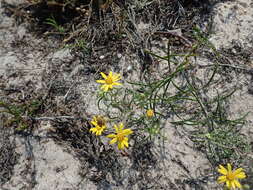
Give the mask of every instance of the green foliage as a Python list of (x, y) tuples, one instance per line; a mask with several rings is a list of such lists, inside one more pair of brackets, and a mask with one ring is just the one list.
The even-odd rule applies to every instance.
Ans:
[(35, 116), (35, 115), (40, 108), (41, 104), (41, 101), (36, 100), (30, 101), (32, 102), (21, 104), (13, 104), (2, 101), (0, 101), (0, 106), (1, 110), (0, 113), (4, 113), (10, 115), (4, 124), (4, 125), (9, 126), (16, 126), (15, 130), (24, 130), (28, 128), (29, 126), (29, 124), (28, 119)]
[[(215, 57), (220, 55), (208, 41), (207, 38), (196, 29), (194, 34), (197, 41), (188, 52), (183, 54), (169, 54), (166, 56), (161, 56), (149, 51), (145, 52), (156, 58), (167, 62), (170, 71), (160, 79), (154, 79), (150, 73), (146, 72), (146, 76), (147, 80), (139, 82), (129, 82), (121, 88), (117, 88), (105, 93), (100, 93), (98, 97), (98, 108), (107, 115), (110, 119), (120, 121), (124, 120), (127, 126), (132, 128), (139, 133), (146, 133), (146, 137), (150, 139), (157, 137), (161, 137), (164, 122), (168, 121), (175, 126), (180, 126), (184, 128), (191, 139), (207, 156), (211, 163), (215, 166), (226, 163), (234, 163), (238, 164), (243, 162), (245, 156), (249, 151), (249, 144), (240, 131), (245, 122), (246, 115), (240, 118), (234, 119), (229, 119), (228, 109), (229, 99), (237, 89), (232, 89), (229, 91), (224, 91), (213, 93), (212, 91), (219, 81), (213, 79), (217, 77), (220, 68), (219, 63), (216, 63), (213, 68), (209, 69), (209, 77), (204, 81), (193, 74), (191, 74), (195, 67), (192, 62), (197, 55), (196, 51), (204, 46), (214, 53)], [(155, 112), (155, 116), (152, 118), (146, 118), (145, 111), (150, 108)], [(192, 129), (187, 132), (187, 125)]]
[(57, 23), (54, 17), (52, 15), (52, 18), (47, 18), (45, 23), (55, 28), (56, 31), (63, 34), (65, 31), (65, 29)]

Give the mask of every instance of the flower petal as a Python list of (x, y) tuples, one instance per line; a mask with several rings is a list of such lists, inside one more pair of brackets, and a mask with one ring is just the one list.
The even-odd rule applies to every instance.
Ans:
[(101, 89), (105, 92), (109, 91), (108, 90), (108, 85), (105, 84), (101, 86)]
[(114, 127), (117, 134), (119, 131), (119, 129), (117, 125), (114, 125)]
[(228, 172), (226, 168), (221, 165), (219, 165), (219, 167), (218, 172), (224, 175), (227, 175)]
[(113, 84), (109, 84), (111, 85), (107, 85), (108, 89), (112, 89), (113, 88)]
[(226, 182), (227, 179), (226, 176), (220, 176), (218, 179), (218, 183), (222, 183)]
[(236, 175), (242, 172), (243, 170), (243, 168), (239, 168), (237, 169), (233, 172), (235, 175)]
[(111, 85), (123, 85), (121, 83), (115, 82)]
[(235, 186), (241, 189), (242, 187), (240, 183), (239, 184), (238, 180), (234, 180), (234, 182)]
[(227, 166), (229, 174), (230, 173), (232, 172), (232, 168), (231, 164), (228, 163)]
[(116, 135), (114, 134), (110, 134), (105, 137), (109, 138), (116, 138)]
[(123, 132), (125, 136), (132, 134), (134, 132), (130, 129), (124, 129)]
[(93, 119), (93, 121), (91, 121), (91, 124), (95, 126), (97, 126), (97, 121), (96, 123)]
[(100, 83), (105, 84), (106, 83), (105, 80), (96, 80), (97, 83)]
[(95, 133), (97, 130), (97, 128), (91, 128), (89, 131), (93, 133)]
[(129, 146), (128, 142), (128, 138), (126, 136), (122, 142), (127, 148)]
[(118, 145), (118, 149), (120, 150), (124, 149), (124, 144), (121, 142), (119, 142)]
[(111, 72), (110, 70), (108, 77), (111, 77), (112, 79), (113, 75), (112, 70)]
[(121, 79), (121, 78), (120, 74), (115, 74), (112, 76), (113, 80), (113, 81), (117, 81)]
[(237, 173), (236, 178), (241, 179), (242, 179), (246, 178), (246, 174), (243, 172), (242, 172), (238, 174)]
[(105, 73), (101, 72), (100, 73), (104, 79), (107, 79), (107, 77)]
[(235, 189), (236, 186), (234, 182), (236, 180), (234, 180), (230, 182), (233, 189)]
[(231, 189), (232, 185), (231, 187), (231, 183), (228, 179), (226, 182), (226, 187), (227, 185), (228, 189)]
[(119, 126), (119, 131), (122, 131), (124, 127), (123, 123), (120, 123)]
[(109, 144), (113, 144), (117, 142), (117, 138), (113, 138), (109, 143)]
[(97, 130), (96, 133), (97, 136), (100, 136), (102, 134), (102, 130)]

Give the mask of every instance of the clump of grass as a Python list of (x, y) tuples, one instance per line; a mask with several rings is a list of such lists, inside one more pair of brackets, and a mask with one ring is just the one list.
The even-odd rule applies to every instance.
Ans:
[(65, 30), (64, 27), (60, 26), (56, 21), (54, 17), (50, 18), (47, 18), (45, 23), (55, 28), (57, 32), (61, 33), (59, 34), (64, 34)]
[(0, 112), (3, 113), (7, 114), (8, 116), (5, 122), (4, 121), (4, 126), (15, 126), (15, 129), (19, 131), (21, 130), (21, 131), (29, 128), (30, 124), (31, 124), (29, 120), (33, 118), (41, 107), (42, 101), (38, 100), (32, 100), (31, 102), (21, 103), (22, 104), (16, 103), (17, 104), (1, 101), (0, 102), (0, 106), (1, 110)]

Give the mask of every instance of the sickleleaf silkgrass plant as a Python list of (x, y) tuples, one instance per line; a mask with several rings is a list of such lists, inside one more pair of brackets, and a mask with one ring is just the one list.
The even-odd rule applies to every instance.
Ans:
[[(163, 118), (166, 118), (166, 111), (169, 110), (169, 114), (173, 114), (175, 119), (171, 124), (180, 125), (187, 130), (187, 126), (191, 125), (196, 129), (193, 133), (189, 134), (192, 140), (203, 147), (210, 162), (215, 165), (221, 161), (225, 162), (234, 161), (232, 162), (242, 163), (249, 150), (247, 141), (240, 132), (241, 127), (245, 121), (245, 116), (232, 120), (226, 112), (228, 98), (236, 91), (233, 89), (221, 92), (217, 90), (217, 96), (210, 96), (211, 89), (215, 89), (216, 85), (221, 81), (217, 80), (219, 76), (219, 69), (221, 69), (218, 62), (214, 63), (212, 69), (206, 69), (208, 72), (207, 78), (203, 79), (198, 77), (195, 72), (192, 72), (195, 66), (190, 62), (190, 57), (194, 55), (195, 50), (206, 43), (216, 57), (220, 54), (209, 44), (207, 39), (203, 39), (203, 36), (198, 36), (198, 44), (193, 47), (190, 54), (186, 55), (183, 62), (179, 63), (162, 79), (151, 83), (147, 88), (151, 88), (150, 98), (149, 99), (157, 110), (162, 110)], [(228, 175), (219, 178), (220, 183), (224, 182), (229, 189), (237, 187), (240, 188), (241, 186), (237, 180), (243, 177), (243, 173), (240, 173), (241, 169), (232, 171), (230, 165), (227, 170), (219, 170)], [(169, 56), (163, 57), (152, 54), (153, 56), (163, 60), (169, 59)], [(177, 76), (182, 77), (181, 84), (177, 82)]]
[[(207, 41), (203, 40), (198, 43), (193, 45), (189, 53), (180, 55), (172, 54), (162, 57), (150, 52), (145, 52), (159, 59), (168, 61), (169, 67), (172, 62), (174, 66), (160, 75), (152, 76), (152, 73), (147, 73), (146, 80), (142, 81), (128, 82), (131, 86), (122, 85), (119, 81), (122, 77), (118, 74), (110, 71), (108, 75), (101, 73), (103, 80), (97, 80), (98, 83), (102, 85), (99, 92), (98, 101), (98, 107), (110, 120), (114, 122), (114, 132), (108, 127), (100, 133), (110, 139), (109, 144), (117, 144), (118, 149), (122, 150), (129, 147), (129, 141), (128, 136), (134, 133), (134, 137), (140, 135), (146, 140), (148, 135), (149, 140), (153, 141), (155, 136), (162, 137), (161, 132), (163, 124), (170, 119), (171, 124), (183, 127), (192, 126), (194, 130), (187, 132), (192, 141), (201, 146), (212, 164), (216, 165), (221, 162), (227, 162), (242, 163), (243, 159), (247, 152), (248, 144), (239, 132), (241, 127), (244, 122), (244, 117), (235, 120), (231, 120), (226, 113), (226, 107), (227, 99), (233, 94), (234, 90), (218, 92), (216, 97), (212, 91), (219, 81), (218, 74), (219, 68), (218, 64), (214, 64), (214, 68), (208, 70), (208, 74), (204, 80), (196, 74), (197, 67), (193, 61), (199, 47), (203, 45)], [(218, 179), (218, 183), (226, 183), (227, 188), (241, 187), (238, 180), (244, 177), (242, 169), (234, 170), (233, 172), (229, 164), (227, 169), (220, 165), (219, 172), (224, 175)], [(93, 129), (95, 134), (102, 128)], [(112, 112), (117, 112), (117, 115), (113, 115)], [(130, 126), (125, 129), (124, 126)], [(215, 55), (219, 56), (216, 51)], [(166, 139), (165, 135), (162, 139)]]

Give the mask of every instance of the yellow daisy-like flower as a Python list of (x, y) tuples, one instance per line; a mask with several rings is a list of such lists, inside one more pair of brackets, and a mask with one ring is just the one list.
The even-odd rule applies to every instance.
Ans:
[(112, 89), (113, 87), (113, 86), (117, 85), (121, 85), (121, 83), (116, 82), (119, 81), (121, 78), (120, 74), (114, 74), (110, 71), (108, 76), (102, 72), (101, 73), (101, 74), (104, 79), (105, 80), (98, 80), (95, 82), (103, 84), (101, 87), (101, 88), (104, 92), (108, 92), (107, 91)]
[(130, 129), (123, 129), (124, 127), (122, 122), (121, 124), (120, 122), (119, 127), (116, 125), (114, 125), (114, 126), (116, 133), (117, 134), (111, 134), (107, 135), (108, 138), (112, 138), (112, 141), (111, 139), (110, 144), (113, 144), (117, 142), (118, 144), (119, 151), (120, 150), (124, 149), (124, 147), (128, 147), (128, 139), (129, 138), (125, 137), (133, 133), (134, 132)]
[(148, 109), (146, 112), (146, 116), (150, 118), (154, 116), (154, 111), (152, 109)]
[(91, 120), (91, 124), (95, 126), (96, 127), (91, 128), (90, 131), (90, 132), (95, 133), (96, 137), (97, 136), (101, 135), (103, 131), (107, 128), (106, 126), (106, 122), (105, 118), (104, 118), (101, 116), (94, 116), (92, 122)]
[(232, 171), (232, 168), (230, 164), (227, 164), (227, 169), (221, 165), (219, 165), (218, 172), (222, 174), (223, 175), (218, 178), (218, 183), (226, 183), (227, 188), (229, 189), (242, 188), (241, 184), (239, 183), (238, 179), (242, 179), (246, 178), (246, 174), (243, 172), (243, 168), (236, 169), (235, 171)]

